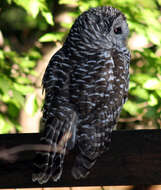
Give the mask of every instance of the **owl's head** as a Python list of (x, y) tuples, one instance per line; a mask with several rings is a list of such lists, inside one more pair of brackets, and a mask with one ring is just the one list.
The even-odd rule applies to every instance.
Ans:
[(107, 34), (105, 31), (104, 35), (108, 38), (110, 39), (114, 46), (124, 47), (126, 44), (126, 40), (128, 36), (129, 33), (128, 24), (127, 24), (125, 16), (118, 10), (114, 8), (110, 7), (108, 7), (107, 10), (109, 10), (110, 14), (105, 17), (105, 21), (104, 22), (111, 22), (109, 26), (108, 25), (108, 30)]
[(97, 46), (105, 48), (112, 48), (117, 46), (117, 47), (121, 48), (125, 46), (126, 46), (126, 40), (128, 36), (129, 31), (125, 16), (118, 9), (111, 7), (104, 6), (102, 7), (92, 8), (85, 12), (77, 18), (70, 32), (71, 40), (73, 37), (73, 39), (77, 45), (84, 43), (89, 44), (87, 43), (91, 44), (91, 47), (95, 47)]

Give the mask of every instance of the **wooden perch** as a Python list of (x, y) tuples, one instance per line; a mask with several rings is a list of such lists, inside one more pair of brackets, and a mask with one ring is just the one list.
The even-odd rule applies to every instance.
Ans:
[[(109, 151), (103, 155), (97, 162), (91, 173), (86, 179), (76, 180), (71, 176), (71, 169), (75, 155), (74, 151), (67, 155), (65, 161), (63, 174), (61, 180), (55, 184), (52, 180), (42, 186), (49, 187), (88, 186), (97, 186), (120, 185), (142, 185), (140, 184), (148, 185), (161, 184), (161, 130), (136, 130), (134, 131), (114, 131), (112, 134), (112, 142)], [(32, 173), (32, 167), (33, 159), (35, 156), (35, 151), (30, 151), (28, 150), (30, 146), (26, 146), (28, 144), (39, 144), (40, 134), (12, 134), (8, 135), (0, 135), (0, 157), (2, 157), (0, 161), (0, 188), (24, 188), (43, 187), (37, 183), (33, 183), (31, 179)], [(9, 149), (5, 149), (6, 153), (11, 147), (19, 146), (20, 145), (25, 145), (28, 151), (23, 151), (18, 154), (15, 162), (10, 162), (2, 160), (4, 151), (4, 148), (9, 148)]]

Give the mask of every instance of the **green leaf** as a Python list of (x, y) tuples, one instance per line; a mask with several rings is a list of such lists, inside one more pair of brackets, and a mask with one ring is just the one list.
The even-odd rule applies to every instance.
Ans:
[(43, 16), (47, 22), (48, 24), (53, 25), (54, 25), (53, 18), (52, 14), (50, 12), (46, 11), (41, 11), (41, 12)]
[(136, 87), (136, 83), (132, 81), (130, 81), (129, 86), (129, 90), (135, 87)]
[(14, 126), (12, 122), (2, 115), (0, 115), (0, 133), (3, 134), (11, 132), (10, 131)]
[(158, 0), (158, 2), (161, 6), (161, 0)]
[(143, 84), (143, 88), (150, 90), (161, 90), (161, 81), (160, 81), (156, 78), (152, 78), (148, 80)]
[(161, 98), (161, 90), (156, 90), (156, 92)]
[(154, 106), (158, 104), (158, 100), (156, 96), (153, 94), (151, 94), (149, 98), (148, 103), (150, 106)]
[(13, 118), (17, 118), (19, 114), (19, 110), (17, 106), (15, 104), (11, 103), (9, 103), (8, 110), (9, 115)]
[(148, 92), (146, 92), (148, 91), (139, 86), (135, 87), (137, 88), (131, 90), (130, 93), (131, 94), (136, 96), (142, 99), (147, 100), (148, 100), (149, 96)]
[(54, 33), (48, 33), (42, 36), (39, 40), (41, 42), (48, 42), (62, 40), (62, 39), (64, 35), (64, 33), (62, 32), (56, 32)]
[(2, 130), (5, 125), (5, 121), (2, 115), (0, 115), (0, 133), (2, 133)]
[(155, 28), (149, 28), (148, 33), (148, 35), (150, 39), (154, 44), (159, 45), (160, 45), (161, 41), (161, 35), (159, 30), (159, 33), (156, 29), (155, 31)]
[(125, 110), (131, 115), (135, 116), (139, 114), (141, 111), (141, 110), (142, 109), (138, 108), (138, 104), (135, 103), (129, 100), (124, 104), (124, 108), (123, 106), (124, 110)]
[(150, 76), (148, 74), (138, 73), (137, 74), (131, 75), (130, 79), (133, 81), (134, 81), (140, 84), (144, 84), (144, 82), (146, 82), (149, 78), (150, 80)]
[(37, 0), (22, 0), (24, 1), (20, 0), (13, 0), (16, 4), (22, 7), (30, 14), (35, 18), (38, 14), (39, 10), (39, 1)]
[(3, 128), (2, 129), (2, 134), (5, 134), (10, 132), (14, 127), (13, 123), (12, 122), (8, 120), (9, 121), (5, 121), (5, 124)]
[(150, 118), (148, 119), (156, 118), (156, 111), (155, 107), (148, 106), (147, 109), (147, 113), (146, 111), (145, 117)]
[(12, 86), (12, 82), (4, 75), (0, 75), (0, 88), (4, 94), (8, 94), (8, 93)]
[(33, 18), (36, 18), (39, 12), (41, 11), (42, 15), (45, 19), (48, 24), (53, 25), (54, 25), (53, 20), (52, 13), (49, 11), (45, 0), (13, 0), (16, 4), (22, 7), (26, 10), (28, 14), (32, 15)]
[(30, 10), (31, 15), (35, 18), (36, 18), (37, 14), (38, 16), (39, 10), (39, 1), (37, 0), (31, 0), (29, 5), (29, 9), (28, 12)]
[(23, 93), (18, 91), (14, 89), (12, 90), (13, 94), (13, 98), (9, 100), (12, 102), (12, 103), (16, 105), (16, 107), (20, 108), (24, 106), (25, 99), (24, 98)]
[(143, 7), (147, 8), (151, 8), (152, 11), (154, 7), (155, 8), (156, 8), (156, 4), (155, 1), (148, 0), (144, 0), (140, 1), (139, 0), (135, 1), (141, 4), (142, 6), (143, 4)]
[(41, 58), (42, 57), (39, 51), (35, 50), (36, 49), (31, 49), (28, 53), (29, 58), (32, 59), (37, 60)]
[(34, 90), (34, 88), (30, 86), (20, 84), (14, 83), (13, 85), (16, 90), (20, 92), (24, 95), (26, 95), (33, 92)]
[(4, 58), (4, 53), (1, 49), (0, 51), (0, 59), (2, 59), (2, 61), (5, 57)]
[(77, 6), (78, 5), (78, 1), (76, 0), (59, 0), (59, 4), (71, 4)]
[(16, 78), (16, 81), (21, 84), (31, 84), (31, 82), (28, 78), (24, 77), (19, 76), (21, 77)]
[(31, 69), (30, 74), (36, 77), (37, 75), (38, 77), (38, 72), (34, 70), (32, 70)]
[(26, 57), (21, 59), (21, 63), (19, 63), (22, 68), (33, 68), (36, 64), (36, 62), (34, 61), (29, 59), (29, 57)]
[(72, 23), (68, 23), (62, 22), (60, 23), (62, 27), (69, 29), (72, 27)]
[(3, 103), (8, 103), (10, 101), (11, 97), (7, 94), (4, 94), (0, 96), (1, 101), (5, 102)]
[(3, 52), (6, 58), (15, 59), (13, 58), (18, 57), (17, 53), (13, 51), (5, 51)]

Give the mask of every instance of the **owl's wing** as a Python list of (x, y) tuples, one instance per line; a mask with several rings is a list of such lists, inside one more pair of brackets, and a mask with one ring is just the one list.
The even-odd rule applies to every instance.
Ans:
[(45, 183), (52, 177), (54, 181), (57, 181), (60, 177), (63, 169), (62, 165), (63, 163), (67, 145), (70, 137), (75, 135), (75, 131), (73, 128), (74, 124), (76, 121), (76, 114), (73, 109), (69, 102), (69, 72), (71, 69), (67, 62), (68, 60), (65, 55), (62, 49), (61, 49), (52, 57), (46, 70), (43, 79), (43, 85), (45, 92), (45, 100), (43, 110), (43, 121), (45, 126), (45, 130), (41, 139), (41, 143), (48, 146), (47, 150), (43, 152), (38, 152), (35, 161), (35, 172), (32, 178), (33, 181), (38, 181), (40, 184)]

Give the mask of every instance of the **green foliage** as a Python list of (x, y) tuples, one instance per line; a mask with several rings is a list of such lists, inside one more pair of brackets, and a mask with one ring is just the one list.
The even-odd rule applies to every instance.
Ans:
[(0, 53), (0, 100), (1, 104), (0, 121), (1, 123), (0, 132), (6, 132), (10, 131), (14, 126), (18, 130), (19, 130), (18, 117), (20, 111), (23, 107), (25, 104), (25, 96), (30, 93), (31, 93), (35, 90), (34, 89), (31, 82), (28, 78), (29, 74), (30, 76), (30, 71), (34, 68), (36, 63), (35, 59), (40, 58), (40, 54), (38, 52), (37, 54), (37, 58), (35, 56), (35, 50), (31, 51), (26, 54), (22, 55), (18, 54), (14, 51), (5, 51), (1, 50)]
[[(107, 6), (111, 5), (121, 10), (126, 15), (130, 30), (130, 39), (134, 34), (136, 35), (143, 36), (147, 42), (147, 46), (142, 48), (131, 50), (132, 57), (130, 69), (131, 76), (130, 78), (129, 99), (125, 105), (122, 114), (124, 120), (131, 118), (133, 119), (133, 126), (140, 124), (147, 128), (151, 122), (154, 127), (160, 127), (161, 123), (161, 39), (161, 15), (160, 10), (161, 4), (161, 0), (114, 0), (60, 0), (56, 1), (48, 0), (6, 0), (1, 1), (0, 24), (1, 31), (4, 37), (4, 43), (0, 51), (0, 133), (4, 133), (9, 132), (14, 126), (18, 131), (21, 128), (18, 121), (18, 117), (21, 109), (24, 108), (29, 115), (34, 115), (39, 107), (38, 104), (34, 86), (29, 76), (34, 75), (36, 77), (34, 69), (37, 63), (37, 60), (41, 58), (41, 49), (50, 42), (53, 45), (64, 40), (72, 24), (63, 20), (59, 23), (54, 22), (53, 11), (60, 7), (72, 5), (68, 14), (70, 16), (74, 19), (84, 11), (91, 7), (101, 6), (105, 5)], [(29, 44), (29, 39), (34, 39), (28, 48), (24, 48)], [(59, 6), (55, 6), (58, 2)], [(25, 98), (29, 95), (29, 98)]]
[(63, 39), (64, 35), (64, 33), (62, 32), (55, 32), (53, 33), (48, 33), (42, 36), (41, 37), (39, 40), (41, 42), (49, 42), (56, 41), (54, 42), (58, 41), (61, 41)]
[(11, 4), (13, 2), (17, 5), (21, 7), (26, 10), (26, 12), (34, 18), (36, 18), (37, 17), (39, 12), (40, 12), (45, 19), (48, 24), (53, 25), (54, 23), (53, 24), (52, 14), (48, 8), (47, 4), (45, 0), (22, 0), (24, 1), (20, 0), (8, 0), (8, 3)]

